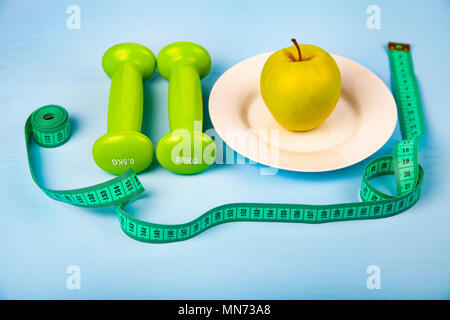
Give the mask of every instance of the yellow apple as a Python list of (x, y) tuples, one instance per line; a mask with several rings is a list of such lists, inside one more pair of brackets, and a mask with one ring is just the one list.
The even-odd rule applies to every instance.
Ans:
[(341, 90), (341, 77), (339, 69), (331, 55), (317, 46), (304, 44), (299, 46), (296, 41), (292, 39), (295, 45), (278, 51), (272, 54), (265, 63), (261, 73), (260, 84), (261, 94), (266, 105), (277, 122), (286, 129), (294, 131), (306, 131), (316, 128), (325, 121), (334, 109), (339, 99)]

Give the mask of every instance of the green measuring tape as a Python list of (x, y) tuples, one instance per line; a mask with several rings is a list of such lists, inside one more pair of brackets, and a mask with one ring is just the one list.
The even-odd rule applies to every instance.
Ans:
[[(32, 178), (45, 194), (53, 199), (78, 206), (91, 208), (111, 206), (115, 206), (122, 230), (127, 236), (140, 241), (154, 243), (163, 243), (181, 241), (191, 238), (210, 228), (223, 223), (243, 221), (312, 223), (383, 218), (392, 216), (402, 212), (413, 206), (419, 198), (424, 173), (422, 168), (418, 163), (418, 148), (419, 138), (424, 134), (424, 123), (418, 87), (413, 68), (409, 44), (389, 43), (388, 48), (391, 73), (395, 97), (397, 104), (403, 140), (394, 144), (392, 156), (385, 156), (373, 160), (365, 167), (360, 194), (362, 202), (328, 205), (240, 203), (221, 205), (208, 211), (194, 220), (184, 224), (166, 225), (146, 222), (135, 218), (127, 213), (124, 208), (128, 201), (142, 193), (144, 189), (134, 172), (130, 169), (118, 177), (100, 184), (81, 189), (60, 191), (48, 189), (39, 184), (32, 167), (28, 146), (32, 135), (38, 144), (44, 147), (56, 147), (66, 142), (70, 136), (70, 124), (67, 112), (64, 108), (54, 105), (44, 106), (33, 112), (26, 122), (25, 133), (29, 166)], [(395, 174), (398, 196), (392, 196), (381, 192), (371, 185), (369, 179), (379, 176)]]

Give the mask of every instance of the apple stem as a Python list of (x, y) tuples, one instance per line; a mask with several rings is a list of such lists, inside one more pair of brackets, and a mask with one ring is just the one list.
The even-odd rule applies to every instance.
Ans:
[(292, 43), (293, 42), (297, 49), (299, 57), (298, 61), (302, 61), (302, 57), (300, 48), (295, 38), (291, 38)]

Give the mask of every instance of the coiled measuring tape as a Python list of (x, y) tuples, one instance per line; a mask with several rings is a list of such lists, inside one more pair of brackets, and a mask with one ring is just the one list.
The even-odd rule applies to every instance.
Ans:
[[(242, 221), (270, 222), (313, 223), (383, 218), (392, 216), (402, 212), (413, 206), (419, 198), (424, 173), (422, 168), (418, 163), (418, 148), (419, 138), (424, 134), (424, 124), (418, 87), (413, 68), (409, 44), (389, 43), (388, 48), (390, 67), (395, 99), (397, 104), (403, 140), (395, 143), (392, 156), (385, 156), (372, 160), (364, 169), (360, 194), (362, 202), (328, 205), (240, 203), (221, 205), (208, 211), (194, 220), (184, 224), (170, 225), (151, 223), (137, 219), (126, 212), (124, 208), (128, 201), (134, 198), (144, 191), (142, 184), (131, 169), (116, 178), (97, 185), (75, 190), (51, 190), (43, 187), (36, 178), (28, 148), (29, 143), (32, 135), (38, 144), (44, 147), (56, 147), (66, 142), (70, 136), (70, 124), (67, 111), (59, 106), (51, 105), (42, 107), (32, 113), (25, 124), (25, 133), (29, 165), (32, 178), (45, 194), (53, 199), (77, 206), (92, 208), (114, 206), (124, 233), (133, 239), (151, 243), (165, 243), (185, 240), (193, 237), (208, 229), (223, 223)], [(391, 196), (378, 190), (370, 184), (369, 179), (379, 176), (395, 174), (398, 196)]]

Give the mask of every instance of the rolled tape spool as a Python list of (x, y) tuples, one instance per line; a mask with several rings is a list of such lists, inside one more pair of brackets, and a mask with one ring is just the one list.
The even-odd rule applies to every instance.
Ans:
[(166, 169), (179, 174), (193, 174), (198, 173), (206, 169), (215, 161), (216, 145), (209, 136), (202, 132), (203, 112), (202, 94), (200, 80), (209, 73), (211, 66), (211, 59), (207, 50), (197, 44), (189, 42), (175, 42), (163, 48), (158, 55), (157, 62), (159, 73), (169, 81), (169, 92), (168, 103), (170, 132), (161, 138), (157, 146), (156, 154), (159, 162)]
[[(56, 200), (83, 207), (94, 207), (115, 206), (121, 228), (125, 234), (136, 240), (151, 243), (164, 243), (185, 240), (193, 237), (210, 228), (223, 223), (241, 221), (268, 222), (316, 223), (384, 218), (398, 214), (413, 206), (419, 200), (424, 173), (418, 162), (418, 142), (425, 131), (419, 92), (413, 69), (409, 45), (389, 42), (389, 57), (394, 93), (397, 103), (403, 140), (394, 144), (393, 155), (381, 157), (370, 161), (364, 170), (360, 194), (362, 202), (325, 205), (247, 203), (236, 203), (221, 205), (206, 212), (193, 221), (176, 225), (164, 225), (147, 222), (133, 217), (124, 210), (125, 205), (143, 191), (143, 187), (131, 169), (116, 178), (97, 185), (81, 189), (60, 191), (44, 188), (35, 177), (28, 148), (31, 136), (43, 147), (53, 147), (66, 142), (70, 135), (70, 123), (66, 111), (57, 105), (45, 106), (35, 111), (28, 119), (25, 126), (25, 135), (27, 143), (27, 152), (31, 175), (35, 182), (45, 194)], [(394, 174), (397, 182), (398, 196), (388, 195), (376, 189), (370, 183), (370, 179), (378, 176)]]
[(112, 174), (120, 174), (130, 168), (137, 173), (146, 169), (153, 160), (153, 145), (149, 138), (140, 132), (142, 123), (143, 109), (143, 82), (150, 78), (156, 70), (156, 60), (154, 54), (147, 48), (141, 45), (133, 43), (122, 43), (112, 47), (105, 52), (102, 61), (104, 71), (112, 80), (109, 99), (107, 133), (99, 138), (94, 144), (92, 152), (95, 161), (99, 167)]
[(65, 143), (69, 139), (71, 130), (70, 129), (70, 124), (68, 114), (66, 110), (60, 106), (56, 105), (48, 105), (40, 108), (33, 112), (29, 119), (30, 125), (33, 129), (33, 136), (36, 142), (41, 146), (50, 148), (59, 146)]

